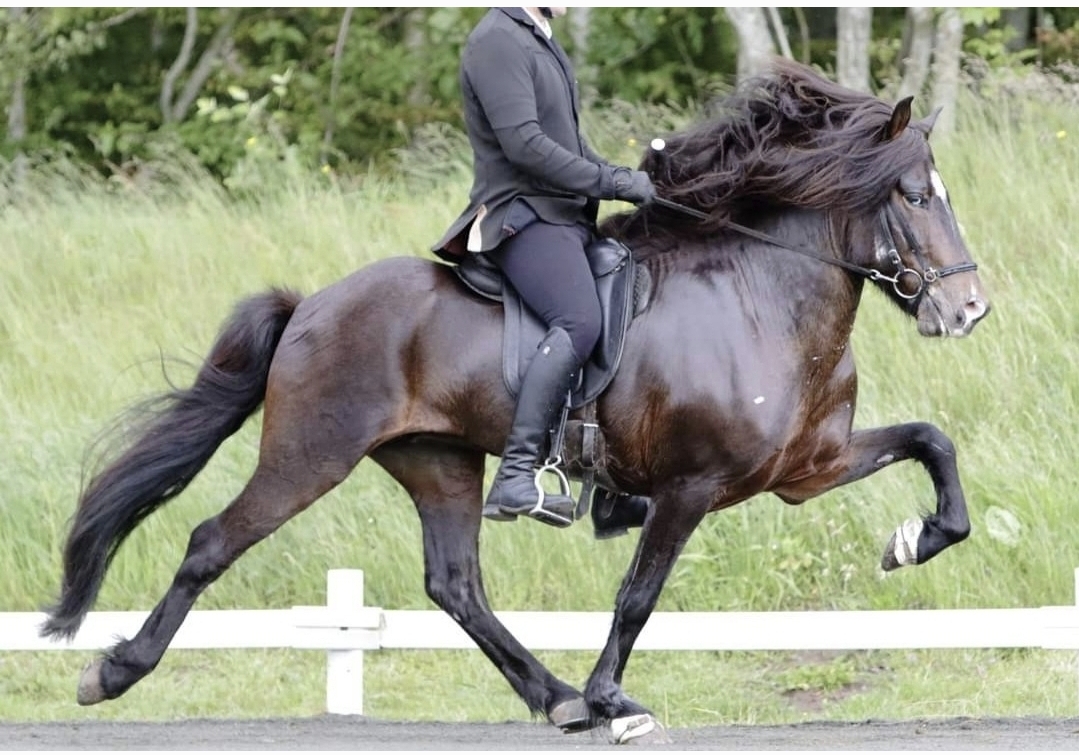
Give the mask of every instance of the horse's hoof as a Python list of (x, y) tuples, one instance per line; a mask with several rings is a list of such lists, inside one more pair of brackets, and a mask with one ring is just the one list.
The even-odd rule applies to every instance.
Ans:
[(884, 571), (891, 571), (906, 565), (913, 565), (918, 563), (918, 540), (923, 527), (922, 521), (918, 519), (910, 519), (900, 526), (892, 536), (885, 550), (881, 560), (881, 566)]
[(637, 744), (651, 744), (670, 743), (670, 739), (663, 728), (651, 714), (638, 714), (614, 719), (610, 722), (611, 738), (614, 744), (626, 744), (630, 742)]
[(561, 728), (564, 733), (573, 733), (582, 731), (592, 728), (589, 709), (583, 697), (575, 697), (560, 703), (553, 707), (547, 715), (550, 723)]
[(108, 699), (101, 682), (101, 670), (105, 659), (99, 658), (92, 661), (85, 666), (80, 679), (77, 690), (77, 701), (79, 705), (87, 706), (101, 702)]
[(899, 562), (895, 555), (896, 536), (893, 534), (881, 558), (881, 568), (885, 571), (892, 571), (903, 565)]

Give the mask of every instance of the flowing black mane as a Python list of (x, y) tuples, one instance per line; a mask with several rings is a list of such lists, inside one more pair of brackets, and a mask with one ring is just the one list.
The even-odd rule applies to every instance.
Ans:
[(604, 222), (603, 233), (627, 239), (656, 234), (682, 236), (718, 233), (727, 221), (750, 222), (753, 215), (782, 207), (863, 213), (882, 205), (902, 173), (926, 158), (926, 127), (913, 133), (908, 129), (889, 141), (887, 131), (894, 107), (877, 98), (836, 85), (807, 66), (779, 58), (766, 74), (747, 80), (716, 105), (719, 115), (667, 138), (663, 152), (648, 151), (640, 166), (651, 174), (659, 195), (710, 214), (709, 221), (691, 221), (658, 207), (613, 217)]

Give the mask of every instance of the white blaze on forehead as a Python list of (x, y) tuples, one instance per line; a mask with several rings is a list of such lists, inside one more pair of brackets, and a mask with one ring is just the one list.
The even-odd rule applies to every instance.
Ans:
[(934, 169), (930, 173), (931, 183), (935, 193), (948, 205), (948, 198), (947, 191), (939, 172)]
[(934, 169), (930, 173), (930, 178), (932, 186), (936, 195), (940, 197), (944, 204), (947, 214), (958, 229), (961, 235), (965, 235), (962, 228), (959, 224), (950, 205), (946, 188), (938, 171)]

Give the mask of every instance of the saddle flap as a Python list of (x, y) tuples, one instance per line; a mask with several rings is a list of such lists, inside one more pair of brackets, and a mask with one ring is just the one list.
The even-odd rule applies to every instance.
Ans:
[[(599, 340), (590, 358), (583, 367), (581, 380), (571, 399), (571, 408), (578, 408), (596, 399), (613, 379), (621, 358), (625, 334), (634, 315), (634, 302), (636, 265), (629, 249), (615, 239), (602, 238), (586, 247), (586, 255), (594, 275), (601, 308), (601, 331)], [(547, 325), (519, 299), (511, 287), (506, 287), (503, 298), (506, 317), (503, 354), (504, 380), (511, 394), (516, 396), (523, 376), (538, 344), (547, 332)]]
[[(584, 250), (596, 284), (601, 307), (601, 335), (592, 355), (582, 371), (582, 379), (572, 398), (572, 408), (579, 408), (599, 396), (613, 378), (621, 358), (625, 335), (634, 316), (645, 308), (650, 289), (647, 273), (643, 268), (638, 268), (628, 247), (614, 239), (601, 237)], [(484, 253), (473, 253), (466, 256), (453, 270), (465, 286), (482, 297), (503, 302), (505, 315), (503, 350), (504, 381), (511, 395), (516, 396), (523, 376), (538, 344), (546, 334), (547, 326), (517, 295), (511, 286), (505, 286), (499, 267)]]

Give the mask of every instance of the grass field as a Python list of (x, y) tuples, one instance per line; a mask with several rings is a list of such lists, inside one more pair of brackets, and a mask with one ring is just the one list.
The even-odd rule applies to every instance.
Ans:
[[(1010, 607), (1071, 604), (1079, 546), (1074, 490), (1079, 392), (1078, 289), (1079, 111), (1026, 99), (969, 107), (957, 135), (936, 145), (937, 159), (995, 309), (969, 340), (933, 341), (919, 338), (912, 323), (874, 292), (867, 292), (854, 335), (860, 378), (858, 427), (925, 419), (939, 425), (956, 443), (973, 523), (972, 538), (928, 564), (884, 576), (876, 564), (894, 526), (934, 504), (925, 472), (906, 464), (793, 509), (765, 496), (706, 519), (675, 569), (657, 610), (751, 610)], [(315, 179), (278, 182), (262, 199), (231, 205), (207, 182), (179, 174), (169, 194), (108, 191), (76, 178), (45, 182), (0, 211), (5, 241), (0, 263), (0, 414), (5, 443), (0, 459), (0, 611), (36, 611), (56, 596), (61, 542), (78, 493), (87, 448), (121, 409), (172, 382), (186, 383), (236, 300), (274, 284), (288, 284), (309, 293), (372, 261), (388, 255), (422, 255), (459, 211), (469, 184), (457, 152), (445, 172), (431, 171), (432, 152), (408, 156), (409, 180), (370, 182), (348, 189)], [(668, 725), (958, 715), (1075, 715), (1075, 657), (1037, 650), (824, 654), (635, 653), (626, 674), (626, 691), (651, 706)], [(247, 554), (202, 597), (197, 608), (278, 608), (322, 602), (327, 568), (364, 569), (368, 604), (393, 608), (432, 608), (423, 591), (418, 522), (404, 493), (372, 463), (364, 462), (344, 485)], [(316, 715), (325, 703), (322, 654), (278, 651), (175, 652), (123, 699), (85, 710), (74, 704), (74, 686), (87, 653), (0, 653), (0, 720)], [(636, 537), (595, 544), (586, 523), (565, 532), (528, 524), (484, 526), (481, 544), (490, 599), (497, 609), (608, 610)], [(179, 563), (191, 529), (230, 501), (254, 466), (259, 427), (257, 417), (225, 445), (189, 490), (142, 525), (114, 559), (96, 610), (148, 609), (161, 597)], [(528, 712), (479, 652), (386, 652), (368, 656), (366, 708), (375, 717), (455, 720), (522, 719)], [(648, 131), (631, 119), (597, 126), (607, 152), (632, 162), (638, 152), (627, 136)], [(594, 658), (582, 653), (545, 653), (540, 656), (570, 682), (584, 682)], [(262, 695), (235, 695), (238, 684)]]

